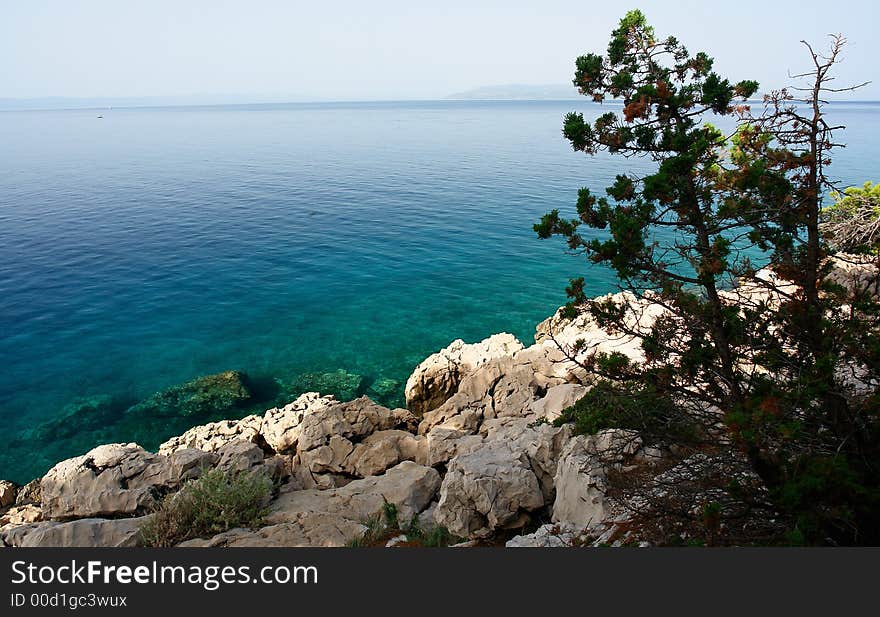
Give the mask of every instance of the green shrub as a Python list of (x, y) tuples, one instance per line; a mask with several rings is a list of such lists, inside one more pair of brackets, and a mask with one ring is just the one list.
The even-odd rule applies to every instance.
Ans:
[(611, 428), (638, 430), (645, 439), (678, 439), (686, 442), (695, 439), (696, 423), (693, 417), (671, 402), (668, 397), (660, 396), (652, 386), (640, 384), (619, 384), (608, 381), (600, 381), (572, 406), (564, 410), (554, 424), (558, 426), (573, 422), (575, 433), (590, 435)]
[(772, 490), (775, 500), (787, 511), (793, 514), (795, 525), (789, 532), (789, 541), (793, 544), (821, 544), (828, 538), (862, 529), (862, 537), (854, 537), (854, 543), (876, 544), (876, 530), (880, 520), (880, 494), (876, 472), (866, 471), (859, 461), (853, 461), (846, 456), (838, 454), (806, 456), (788, 462), (784, 469), (786, 476), (782, 482)]
[(421, 528), (418, 515), (413, 515), (409, 522), (404, 528), (400, 527), (398, 516), (398, 509), (395, 504), (387, 502), (383, 505), (382, 515), (372, 517), (364, 523), (367, 529), (362, 537), (351, 540), (346, 545), (351, 548), (378, 547), (384, 547), (390, 538), (401, 535), (406, 535), (407, 546), (435, 547), (447, 547), (463, 540), (454, 536), (446, 529), (442, 527), (434, 527), (426, 531)]
[(874, 184), (867, 182), (861, 187), (849, 187), (842, 193), (832, 193), (833, 204), (822, 211), (824, 219), (822, 230), (827, 239), (839, 250), (857, 252), (877, 252), (880, 247), (880, 183)]
[(398, 509), (395, 503), (388, 502), (383, 503), (383, 514), (386, 526), (393, 529), (397, 529), (399, 527), (398, 516)]
[(454, 536), (444, 527), (436, 526), (422, 536), (422, 542), (425, 547), (447, 547), (462, 541), (463, 540)]
[(238, 527), (257, 527), (261, 525), (265, 516), (272, 488), (271, 480), (263, 474), (251, 472), (226, 472), (215, 468), (206, 472), (199, 478), (186, 484), (179, 492), (166, 496), (159, 508), (140, 529), (141, 540), (144, 545), (158, 547), (173, 546), (188, 539), (214, 535)]

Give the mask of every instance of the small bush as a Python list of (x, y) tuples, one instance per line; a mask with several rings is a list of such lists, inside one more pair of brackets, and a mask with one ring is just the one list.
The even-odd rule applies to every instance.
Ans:
[(399, 524), (398, 510), (395, 504), (387, 502), (383, 506), (382, 515), (373, 517), (364, 523), (367, 529), (363, 536), (349, 541), (347, 546), (353, 548), (376, 547), (385, 547), (388, 540), (396, 536), (405, 535), (407, 539), (402, 546), (415, 547), (447, 547), (463, 540), (454, 536), (446, 529), (442, 527), (433, 527), (429, 530), (423, 530), (420, 525), (418, 515), (414, 515), (406, 526), (401, 528)]
[(217, 469), (206, 471), (200, 478), (187, 484), (178, 492), (166, 497), (158, 509), (140, 529), (141, 542), (146, 546), (163, 547), (173, 546), (188, 539), (214, 535), (238, 527), (259, 527), (264, 520), (272, 487), (271, 481), (266, 475), (250, 472), (227, 472)]
[(436, 526), (422, 536), (422, 542), (425, 547), (447, 547), (462, 541), (463, 540), (454, 536), (444, 527)]
[(383, 503), (383, 514), (386, 526), (390, 528), (395, 529), (399, 527), (398, 516), (398, 508), (394, 503), (388, 502)]

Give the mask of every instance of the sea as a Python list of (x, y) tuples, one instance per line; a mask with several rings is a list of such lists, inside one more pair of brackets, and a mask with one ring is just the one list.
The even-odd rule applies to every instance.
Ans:
[[(651, 161), (574, 153), (561, 132), (563, 116), (571, 110), (593, 117), (608, 109), (586, 101), (444, 101), (286, 104), (0, 112), (0, 418), (5, 434), (0, 452), (0, 477), (23, 483), (43, 473), (58, 459), (79, 455), (103, 441), (136, 441), (150, 449), (190, 425), (219, 417), (137, 418), (147, 430), (132, 429), (131, 406), (203, 376), (233, 370), (244, 373), (253, 395), (246, 403), (214, 414), (240, 416), (284, 402), (306, 388), (321, 388), (345, 399), (366, 394), (389, 406), (401, 406), (406, 378), (425, 357), (459, 338), (471, 343), (498, 332), (510, 332), (529, 345), (536, 325), (566, 300), (564, 290), (570, 277), (586, 276), (588, 292), (596, 295), (617, 290), (612, 274), (566, 252), (561, 240), (538, 240), (531, 226), (549, 209), (573, 212), (578, 188), (585, 186), (601, 191), (618, 173), (650, 171)], [(880, 103), (833, 103), (826, 110), (831, 123), (847, 125), (830, 171), (844, 186), (880, 180)]]

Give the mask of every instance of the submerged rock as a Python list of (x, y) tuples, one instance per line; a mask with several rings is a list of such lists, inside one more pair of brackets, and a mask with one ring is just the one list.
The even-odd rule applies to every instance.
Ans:
[(181, 385), (166, 389), (131, 407), (126, 413), (131, 416), (169, 416), (202, 417), (226, 412), (241, 407), (252, 398), (252, 393), (246, 383), (247, 379), (245, 373), (238, 371), (226, 371), (217, 374), (200, 377)]
[(365, 380), (362, 375), (351, 373), (340, 369), (335, 371), (322, 373), (305, 373), (298, 375), (290, 382), (279, 382), (282, 391), (291, 398), (307, 392), (319, 392), (325, 395), (332, 395), (340, 400), (347, 401), (363, 395), (366, 391)]
[(110, 425), (118, 421), (119, 408), (115, 406), (111, 397), (102, 395), (89, 398), (77, 400), (67, 405), (53, 418), (35, 426), (29, 437), (39, 442), (48, 442), (69, 439), (75, 437), (82, 437), (83, 433), (101, 433)]
[(404, 404), (402, 396), (403, 392), (401, 388), (401, 383), (397, 380), (389, 378), (380, 377), (373, 381), (366, 392), (368, 396), (385, 405), (399, 406)]

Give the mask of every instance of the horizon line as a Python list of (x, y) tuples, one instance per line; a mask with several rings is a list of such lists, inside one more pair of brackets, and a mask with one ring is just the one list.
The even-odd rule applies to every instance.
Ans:
[[(435, 98), (345, 99), (322, 99), (262, 101), (223, 102), (211, 103), (168, 103), (146, 104), (96, 105), (45, 107), (3, 107), (4, 103), (19, 102), (23, 103), (57, 99), (73, 101), (80, 100), (87, 100), (93, 97), (54, 97), (14, 98), (0, 98), (0, 112), (74, 111), (150, 109), (224, 107), (333, 104), (421, 103), (442, 102), (489, 102), (506, 103), (529, 102), (580, 102), (592, 105), (614, 105), (623, 103), (614, 99), (598, 103), (586, 97), (557, 98), (513, 97), (504, 98), (460, 97), (451, 96)], [(827, 104), (873, 104), (880, 103), (880, 99), (827, 100)], [(172, 99), (177, 97), (160, 95), (153, 97), (108, 97), (108, 101), (132, 99), (168, 98)], [(764, 103), (761, 99), (750, 99), (745, 103), (756, 104)]]

